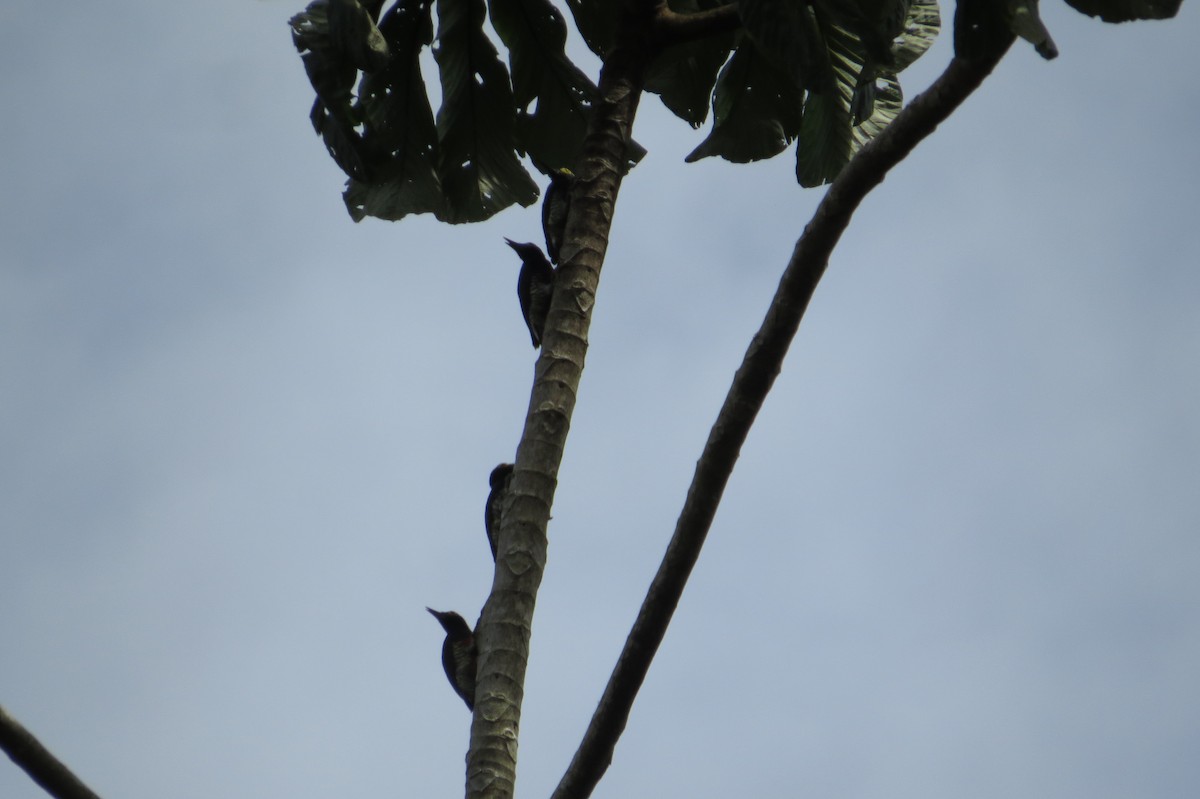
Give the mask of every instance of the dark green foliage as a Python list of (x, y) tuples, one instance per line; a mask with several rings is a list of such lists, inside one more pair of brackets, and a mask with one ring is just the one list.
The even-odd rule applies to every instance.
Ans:
[[(550, 0), (420, 0), (397, 0), (375, 25), (386, 0), (316, 0), (291, 20), (293, 38), (317, 95), (310, 118), (331, 156), (350, 178), (344, 197), (352, 217), (399, 219), (411, 213), (432, 213), (446, 222), (480, 221), (515, 203), (530, 205), (537, 197), (537, 187), (519, 161), (525, 155), (545, 174), (576, 166), (598, 91), (592, 82), (565, 54), (566, 22)], [(672, 11), (683, 16), (736, 5), (741, 30), (727, 29), (655, 52), (646, 70), (645, 88), (694, 128), (705, 122), (711, 102), (714, 128), (687, 158), (688, 162), (715, 155), (737, 163), (773, 157), (796, 141), (796, 174), (802, 186), (830, 183), (859, 148), (891, 122), (903, 104), (897, 75), (926, 51), (941, 28), (937, 0), (667, 0)], [(1014, 34), (1029, 40), (1048, 59), (1058, 52), (1039, 16), (1037, 0), (957, 0), (955, 23), (955, 52), (966, 59), (1005, 47)], [(564, 0), (587, 47), (602, 58), (613, 49), (626, 5), (622, 0)], [(1110, 22), (1173, 17), (1182, 0), (1067, 0), (1076, 9)], [(433, 42), (431, 8), (436, 1), (438, 16), (437, 50), (442, 102), (434, 121), (418, 56)], [(512, 78), (485, 31), (486, 14), (507, 49)], [(629, 163), (635, 163), (646, 151), (631, 142)]]
[[(1039, 15), (1038, 0), (960, 0), (956, 8), (955, 25), (955, 51), (958, 56), (968, 58), (985, 55), (990, 49), (1006, 45), (1010, 36), (1018, 36), (1033, 44), (1037, 52), (1045, 58), (1052, 59), (1058, 55), (1057, 47)], [(1103, 21), (1115, 23), (1137, 20), (1163, 19), (1175, 17), (1183, 0), (1067, 0), (1068, 4), (1079, 11), (1090, 16), (1099, 16)]]
[(700, 127), (707, 118), (711, 96), (718, 73), (728, 58), (732, 43), (732, 34), (725, 43), (716, 37), (668, 48), (649, 68), (645, 90), (659, 95), (661, 100), (670, 111), (696, 128)]
[(310, 114), (310, 120), (337, 164), (351, 177), (365, 177), (366, 168), (355, 129), (358, 120), (354, 110), (352, 90), (360, 69), (377, 68), (387, 61), (388, 49), (381, 34), (366, 11), (353, 0), (316, 0), (307, 9), (290, 20), (294, 45), (300, 51), (305, 68), (317, 96)]
[[(291, 20), (293, 36), (317, 95), (311, 118), (332, 157), (350, 178), (344, 198), (354, 220), (368, 215), (397, 220), (411, 213), (433, 213), (445, 222), (479, 221), (514, 203), (529, 205), (537, 199), (537, 187), (521, 165), (518, 153), (531, 155), (548, 164), (574, 158), (583, 140), (594, 87), (564, 56), (565, 25), (545, 0), (499, 0), (494, 4), (502, 24), (518, 74), (521, 97), (514, 97), (507, 70), (484, 31), (484, 0), (438, 0), (438, 62), (443, 101), (435, 125), (418, 57), (432, 43), (431, 0), (397, 0), (376, 28), (373, 20), (383, 5), (382, 0), (317, 0)], [(537, 111), (523, 114), (518, 131), (518, 103), (524, 110), (536, 97)]]
[(865, 62), (878, 67), (891, 67), (895, 64), (892, 53), (893, 41), (903, 33), (910, 14), (911, 0), (815, 0), (816, 11), (827, 27), (836, 27), (847, 33), (857, 41)]
[[(1107, 22), (1121, 22), (1145, 19), (1163, 19), (1175, 16), (1183, 0), (1067, 0), (1070, 5), (1085, 14), (1096, 16)], [(1058, 54), (1057, 48), (1039, 15), (1038, 0), (992, 0), (1002, 6), (1001, 14), (1009, 30), (1014, 34), (1032, 43), (1039, 54), (1048, 59), (1055, 58)]]
[(915, 2), (910, 4), (909, 15), (904, 35), (895, 42), (892, 47), (893, 69), (895, 73), (901, 72), (923, 55), (933, 43), (941, 27), (940, 13), (936, 0), (928, 2)]
[(833, 27), (826, 34), (832, 81), (827, 91), (817, 94), (810, 94), (805, 104), (802, 124), (797, 147), (796, 179), (803, 186), (810, 187), (832, 182), (852, 156), (868, 141), (883, 130), (899, 112), (902, 104), (901, 90), (894, 73), (881, 67), (869, 67), (878, 71), (869, 81), (871, 95), (869, 114), (857, 124), (854, 119), (856, 109), (861, 115), (868, 109), (858, 109), (863, 86), (861, 78), (866, 58), (853, 34)]
[[(331, 156), (349, 177), (344, 198), (354, 220), (369, 216), (396, 220), (413, 213), (431, 213), (446, 222), (480, 221), (515, 203), (528, 206), (537, 199), (537, 187), (519, 160), (525, 155), (545, 173), (576, 166), (597, 95), (596, 86), (565, 56), (566, 22), (549, 0), (453, 0), (395, 0), (380, 18), (386, 0), (316, 0), (291, 20), (293, 37), (316, 93), (311, 119)], [(895, 74), (926, 50), (939, 26), (935, 0), (889, 0), (691, 0), (670, 0), (671, 10), (684, 15), (736, 4), (745, 26), (663, 49), (647, 65), (646, 85), (674, 113), (697, 128), (714, 108), (714, 128), (687, 160), (714, 155), (740, 162), (773, 157), (799, 137), (798, 174), (804, 186), (831, 180), (861, 143), (882, 128), (900, 106)], [(620, 0), (565, 0), (587, 45), (601, 56), (613, 47), (624, 5)], [(434, 42), (442, 100), (435, 119), (419, 57)], [(507, 66), (487, 34), (487, 14), (509, 54)], [(645, 152), (632, 143), (630, 164)], [(435, 3), (439, 26), (434, 37), (432, 15)]]
[(771, 157), (783, 151), (796, 136), (800, 127), (803, 92), (765, 58), (749, 39), (743, 39), (718, 78), (713, 96), (714, 124), (709, 136), (685, 158), (689, 162), (716, 154), (730, 161), (742, 163)]
[(333, 43), (336, 50), (343, 55), (359, 70), (370, 72), (380, 69), (388, 62), (390, 55), (386, 40), (375, 24), (381, 4), (374, 4), (372, 12), (354, 0), (328, 0), (328, 15), (331, 34), (337, 36)]
[(483, 0), (438, 0), (438, 46), (433, 50), (441, 78), (443, 101), (437, 116), (438, 146), (438, 174), (450, 209), (445, 221), (464, 222), (483, 220), (515, 202), (528, 206), (538, 198), (537, 187), (517, 159), (515, 141), (515, 107), (505, 68), (483, 30), (485, 11)]
[(567, 5), (575, 21), (577, 29), (591, 51), (601, 59), (606, 55), (615, 42), (617, 27), (620, 19), (622, 0), (566, 0)]
[(387, 219), (399, 219), (410, 213), (433, 213), (440, 218), (446, 217), (441, 185), (436, 173), (437, 133), (418, 58), (421, 49), (432, 41), (431, 0), (400, 0), (381, 20), (379, 27), (386, 39), (393, 43), (395, 55), (382, 70), (363, 76), (361, 84), (361, 112), (365, 119), (363, 141), (366, 151), (371, 153), (372, 179), (368, 181), (351, 178), (344, 196), (350, 214), (357, 222), (367, 215)]
[[(811, 7), (788, 0), (739, 0), (746, 35), (718, 79), (713, 99), (714, 127), (708, 138), (687, 157), (691, 161), (714, 154), (735, 162), (775, 156), (796, 138), (797, 177), (802, 186), (815, 186), (832, 181), (857, 150), (887, 125), (901, 109), (902, 97), (896, 74), (928, 49), (941, 25), (936, 0), (839, 4), (830, 2)], [(894, 41), (883, 38), (896, 29), (899, 10), (907, 14)]]
[[(669, 47), (657, 56), (647, 69), (646, 90), (659, 95), (665, 106), (675, 114), (697, 128), (706, 120), (715, 82), (722, 66), (727, 60), (736, 40), (735, 34), (731, 32)], [(680, 13), (691, 13), (730, 4), (734, 0), (672, 0), (668, 6)]]
[(819, 90), (826, 81), (824, 48), (813, 9), (810, 5), (789, 0), (739, 0), (739, 14), (746, 31), (756, 46), (799, 89)]
[(902, 97), (896, 75), (927, 50), (941, 26), (936, 0), (816, 0), (813, 4), (791, 0), (737, 0), (745, 34), (732, 58), (720, 74), (713, 97), (714, 127), (708, 138), (687, 157), (689, 161), (715, 154), (734, 162), (773, 157), (796, 138), (797, 177), (802, 186), (814, 186), (831, 181), (859, 148), (886, 126), (900, 109)]
[(597, 87), (565, 56), (566, 24), (559, 11), (546, 0), (488, 0), (492, 24), (510, 53), (514, 102), (517, 109), (517, 136), (519, 149), (538, 163), (553, 169), (573, 166), (577, 161)]
[(1116, 23), (1137, 20), (1152, 20), (1173, 18), (1178, 12), (1183, 0), (1067, 0), (1068, 4), (1077, 10), (1090, 16), (1099, 16), (1104, 22)]
[[(864, 0), (846, 5), (838, 16), (845, 28), (819, 8), (817, 14), (828, 60), (829, 86), (808, 96), (797, 146), (796, 177), (802, 186), (811, 187), (831, 182), (859, 149), (883, 130), (901, 110), (903, 98), (897, 74), (928, 50), (940, 29), (940, 16), (936, 0), (907, 0), (903, 2)], [(896, 21), (901, 10), (905, 14), (902, 24)]]

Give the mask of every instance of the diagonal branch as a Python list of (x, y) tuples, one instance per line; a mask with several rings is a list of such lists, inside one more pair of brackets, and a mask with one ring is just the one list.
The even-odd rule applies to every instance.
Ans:
[(57, 799), (100, 799), (85, 785), (0, 705), (0, 748), (40, 786), (49, 794)]
[(828, 264), (829, 256), (863, 198), (982, 83), (1012, 43), (1009, 35), (1006, 44), (985, 57), (970, 59), (955, 57), (929, 89), (915, 98), (882, 134), (863, 147), (832, 184), (795, 247), (764, 321), (751, 343), (706, 443), (671, 541), (580, 746), (551, 799), (587, 799), (607, 769), (633, 703), (666, 630), (701, 549), (741, 447), (778, 373), (810, 300)]

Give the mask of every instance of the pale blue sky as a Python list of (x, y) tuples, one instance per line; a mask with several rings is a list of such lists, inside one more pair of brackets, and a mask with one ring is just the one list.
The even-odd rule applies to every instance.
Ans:
[[(514, 454), (534, 360), (514, 297), (517, 262), (501, 239), (537, 240), (538, 209), (510, 209), (484, 225), (447, 227), (426, 219), (352, 224), (340, 199), (342, 177), (309, 127), (309, 87), (285, 25), (300, 3), (215, 0), (199, 8), (132, 0), (54, 8), (19, 0), (0, 12), (0, 98), (6, 111), (0, 188), (0, 700), (106, 799), (459, 795), (469, 718), (438, 664), (441, 632), (424, 605), (476, 615), (491, 581), (481, 513), (491, 467)], [(1043, 11), (1063, 55), (1049, 64), (1019, 44), (990, 81), (867, 201), (844, 238), (735, 473), (703, 556), (598, 796), (821, 796), (869, 799), (1188, 797), (1200, 793), (1200, 290), (1197, 15), (1116, 28), (1049, 3)], [(550, 533), (549, 562), (535, 620), (517, 792), (545, 797), (567, 765), (669, 535), (709, 425), (819, 192), (796, 187), (791, 156), (749, 166), (681, 160), (703, 137), (645, 98), (635, 132), (651, 153), (623, 185)], [(911, 97), (949, 60), (948, 35), (902, 78)], [(43, 796), (14, 765), (0, 761), (0, 798)]]

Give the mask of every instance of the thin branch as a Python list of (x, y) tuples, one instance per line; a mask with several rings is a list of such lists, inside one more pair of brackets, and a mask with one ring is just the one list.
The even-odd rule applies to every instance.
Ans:
[(41, 744), (35, 737), (0, 706), (0, 748), (40, 786), (56, 799), (100, 799), (86, 786), (62, 763)]
[(626, 724), (632, 704), (664, 635), (700, 551), (741, 448), (781, 366), (809, 302), (827, 266), (829, 256), (863, 198), (981, 84), (1007, 50), (1007, 45), (988, 57), (970, 61), (956, 57), (928, 90), (915, 98), (882, 134), (864, 146), (834, 181), (796, 245), (763, 324), (750, 345), (706, 443), (670, 544), (579, 748), (551, 799), (587, 799), (611, 762), (616, 743)]

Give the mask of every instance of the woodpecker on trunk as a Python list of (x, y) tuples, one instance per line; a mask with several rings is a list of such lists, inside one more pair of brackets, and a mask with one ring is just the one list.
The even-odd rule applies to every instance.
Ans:
[(436, 618), (446, 632), (446, 636), (442, 647), (442, 662), (445, 673), (453, 689), (464, 701), (469, 709), (473, 710), (476, 679), (477, 660), (473, 632), (464, 619), (456, 612), (440, 612), (427, 607), (426, 610)]
[(547, 254), (551, 262), (557, 265), (560, 261), (561, 247), (564, 241), (567, 216), (569, 212), (571, 190), (575, 180), (574, 174), (569, 169), (561, 168), (549, 172), (550, 183), (544, 195), (542, 209), (542, 222)]
[(497, 555), (498, 536), (501, 522), (502, 505), (512, 474), (514, 465), (509, 463), (501, 463), (494, 468), (489, 477), (490, 490), (485, 509), (485, 528), (494, 561)]
[(540, 346), (552, 296), (555, 276), (554, 268), (537, 245), (530, 243), (519, 243), (504, 239), (521, 257), (522, 265), (519, 275), (517, 288), (521, 309), (535, 349)]

